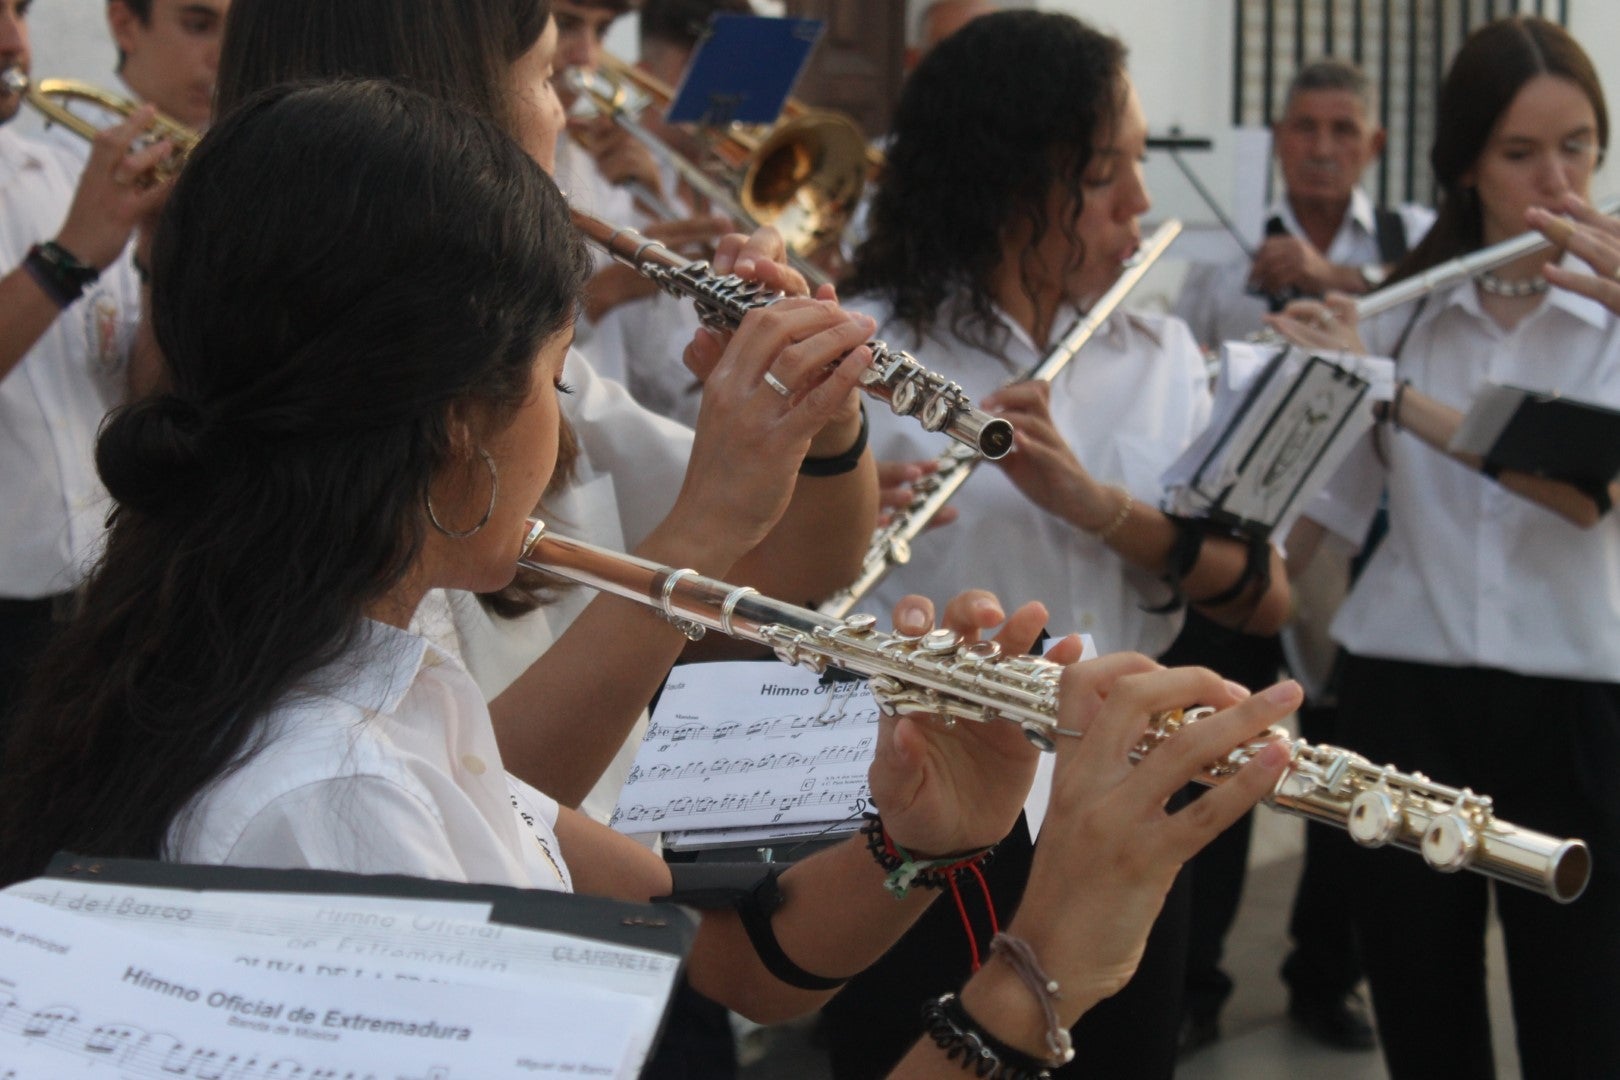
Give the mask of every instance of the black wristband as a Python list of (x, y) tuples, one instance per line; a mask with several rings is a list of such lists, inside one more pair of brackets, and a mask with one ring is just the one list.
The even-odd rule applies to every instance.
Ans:
[(37, 283), (59, 308), (65, 308), (81, 297), (86, 287), (95, 283), (100, 276), (97, 269), (84, 263), (53, 240), (31, 246), (24, 261), (24, 266)]
[(947, 1060), (957, 1062), (962, 1070), (994, 1080), (1051, 1080), (1050, 1068), (1038, 1059), (1005, 1043), (984, 1030), (981, 1024), (966, 1011), (956, 994), (947, 993), (926, 1003), (923, 1010), (924, 1029), (931, 1041), (945, 1053)]
[(858, 434), (852, 445), (841, 454), (830, 457), (805, 457), (798, 469), (800, 475), (815, 477), (831, 477), (845, 474), (855, 469), (867, 446), (869, 433), (866, 409), (863, 401), (860, 406), (860, 424)]
[(1241, 532), (1235, 538), (1242, 540), (1246, 547), (1245, 565), (1238, 580), (1230, 587), (1212, 596), (1195, 601), (1201, 606), (1220, 606), (1238, 599), (1252, 588), (1262, 594), (1270, 586), (1270, 548), (1268, 540), (1263, 536)]
[(749, 940), (762, 963), (773, 976), (787, 985), (810, 991), (833, 990), (845, 984), (849, 980), (823, 977), (806, 971), (793, 962), (782, 949), (772, 927), (772, 915), (786, 901), (778, 883), (779, 872), (773, 869), (745, 896), (737, 902), (736, 911)]
[(1186, 606), (1187, 600), (1182, 589), (1182, 582), (1197, 564), (1206, 535), (1207, 520), (1167, 514), (1175, 530), (1175, 537), (1166, 564), (1166, 571), (1161, 579), (1170, 589), (1171, 596), (1164, 605), (1144, 607), (1145, 612), (1152, 614), (1166, 614), (1180, 610)]

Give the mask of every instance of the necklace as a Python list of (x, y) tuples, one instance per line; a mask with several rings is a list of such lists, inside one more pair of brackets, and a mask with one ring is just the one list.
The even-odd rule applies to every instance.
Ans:
[(1539, 295), (1548, 291), (1549, 283), (1545, 278), (1539, 275), (1527, 279), (1515, 280), (1504, 279), (1489, 270), (1478, 275), (1476, 280), (1481, 290), (1490, 295), (1519, 298)]

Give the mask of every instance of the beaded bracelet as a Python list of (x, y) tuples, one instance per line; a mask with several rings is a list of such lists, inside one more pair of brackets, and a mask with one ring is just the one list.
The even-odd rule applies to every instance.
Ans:
[(1051, 1080), (1051, 1072), (1036, 1059), (990, 1035), (968, 1014), (956, 994), (947, 993), (926, 1003), (923, 1010), (924, 1029), (929, 1037), (945, 1054), (947, 1060), (957, 1062), (962, 1069), (987, 1080)]
[(1124, 525), (1128, 519), (1135, 502), (1133, 494), (1122, 486), (1116, 487), (1122, 497), (1120, 506), (1114, 518), (1106, 525), (1094, 534), (1098, 541), (1106, 545), (1112, 538)]
[(867, 813), (861, 831), (874, 858), (887, 874), (883, 886), (899, 899), (903, 899), (913, 885), (937, 889), (946, 888), (952, 885), (957, 874), (978, 866), (994, 852), (994, 846), (974, 851), (931, 859), (916, 859), (891, 839), (878, 815)]

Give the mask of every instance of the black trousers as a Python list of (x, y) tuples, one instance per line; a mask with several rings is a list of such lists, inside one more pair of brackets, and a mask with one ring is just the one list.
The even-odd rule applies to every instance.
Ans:
[[(1280, 969), (1282, 978), (1296, 997), (1317, 1000), (1340, 1000), (1361, 982), (1363, 975), (1355, 934), (1351, 895), (1355, 872), (1356, 845), (1344, 831), (1326, 825), (1310, 824), (1305, 828), (1303, 866), (1293, 905), (1289, 928), (1294, 947)], [(1311, 742), (1344, 745), (1337, 706), (1306, 706), (1299, 711), (1300, 736)]]
[[(937, 900), (890, 952), (854, 979), (823, 1008), (823, 1024), (833, 1076), (839, 1080), (873, 1080), (886, 1075), (922, 1034), (921, 1010), (925, 1001), (961, 987), (971, 973), (969, 949), (958, 910), (948, 897)], [(1088, 1012), (1072, 1031), (1078, 1057), (1073, 1064), (1053, 1072), (1057, 1077), (1166, 1078), (1173, 1076), (1190, 899), (1186, 870), (1178, 878), (1152, 931), (1136, 975), (1121, 992)], [(1033, 851), (1023, 819), (984, 868), (1002, 927), (1011, 919), (1026, 882)], [(963, 889), (963, 898), (983, 955), (991, 935), (983, 901), (976, 885)]]
[[(1490, 795), (1502, 820), (1554, 835), (1585, 838), (1592, 850), (1593, 877), (1585, 895), (1568, 906), (1513, 886), (1496, 886), (1522, 1071), (1527, 1078), (1620, 1077), (1620, 739), (1620, 686), (1529, 677), (1492, 669), (1452, 668), (1349, 657), (1341, 686), (1341, 715), (1347, 744), (1373, 759)], [(1494, 1078), (1486, 1001), (1484, 937), (1490, 881), (1474, 873), (1439, 874), (1412, 853), (1393, 850), (1355, 851), (1355, 917), (1386, 1061), (1392, 1077)]]
[[(1197, 854), (1189, 864), (1191, 875), (1191, 910), (1185, 980), (1184, 1012), (1201, 1020), (1214, 1019), (1233, 991), (1233, 981), (1221, 967), (1225, 940), (1235, 920), (1243, 888), (1253, 820), (1252, 813), (1243, 816)], [(1275, 682), (1283, 658), (1276, 638), (1256, 636), (1221, 627), (1194, 610), (1189, 610), (1183, 630), (1160, 660), (1168, 666), (1199, 665), (1213, 669), (1229, 679), (1256, 691)], [(1194, 797), (1208, 789), (1196, 786), (1191, 790)]]

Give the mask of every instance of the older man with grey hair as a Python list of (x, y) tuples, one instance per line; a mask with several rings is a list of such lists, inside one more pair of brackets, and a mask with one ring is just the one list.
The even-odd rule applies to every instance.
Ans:
[(1359, 185), (1364, 172), (1383, 152), (1385, 133), (1376, 121), (1367, 77), (1356, 67), (1338, 59), (1321, 59), (1302, 67), (1290, 84), (1283, 113), (1273, 126), (1274, 150), (1282, 180), (1283, 196), (1268, 211), (1265, 235), (1257, 238), (1253, 260), (1246, 253), (1233, 262), (1194, 266), (1174, 307), (1203, 345), (1212, 349), (1227, 340), (1241, 340), (1261, 328), (1262, 315), (1296, 296), (1320, 296), (1329, 290), (1358, 294), (1379, 286), (1392, 266), (1421, 238), (1434, 216), (1424, 207), (1377, 208)]

